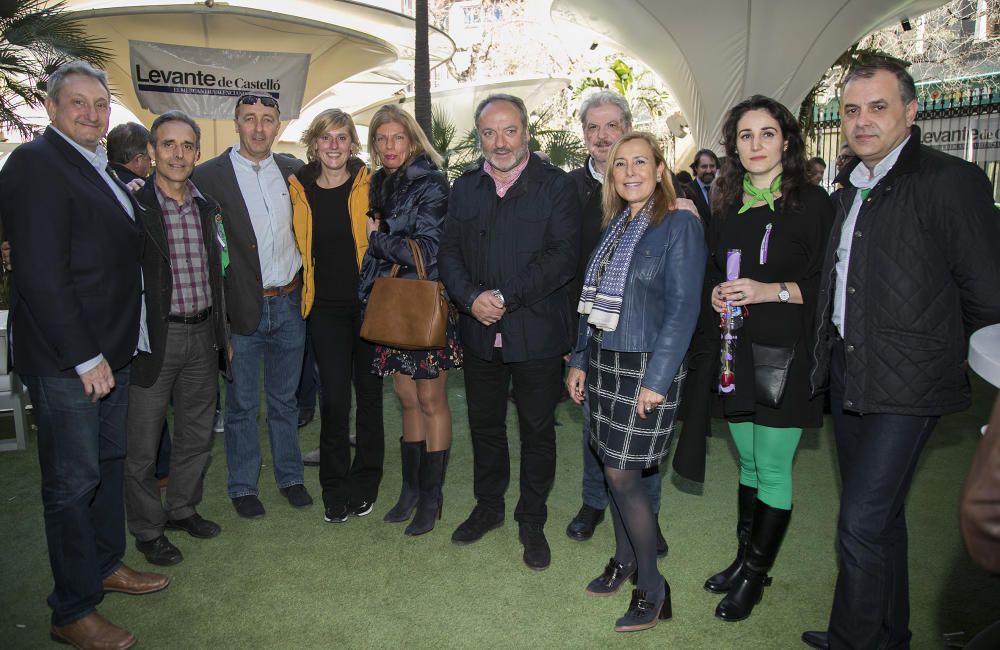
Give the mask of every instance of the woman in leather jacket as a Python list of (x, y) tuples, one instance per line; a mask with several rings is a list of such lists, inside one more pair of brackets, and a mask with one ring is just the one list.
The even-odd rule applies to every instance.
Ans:
[[(370, 218), (367, 228), (368, 250), (363, 263), (359, 295), (363, 303), (367, 303), (375, 277), (388, 277), (394, 264), (402, 266), (399, 277), (416, 277), (415, 264), (408, 240), (414, 241), (419, 248), (428, 280), (438, 280), (437, 254), (444, 218), (447, 211), (448, 183), (437, 167), (441, 160), (412, 116), (395, 105), (386, 105), (377, 110), (369, 126), (369, 149), (374, 165), (382, 165), (373, 175), (370, 188)], [(377, 345), (372, 371), (382, 376), (392, 374), (395, 391), (403, 410), (403, 433), (401, 441), (402, 488), (398, 503), (383, 517), (386, 522), (402, 522), (414, 517), (404, 532), (408, 535), (420, 535), (432, 530), (441, 510), (444, 469), (451, 440), (451, 417), (446, 394), (447, 370), (461, 366), (462, 357), (452, 317), (447, 328), (445, 348), (431, 350), (409, 351)]]
[(616, 623), (616, 631), (644, 630), (671, 616), (669, 587), (656, 566), (656, 518), (641, 482), (642, 470), (658, 465), (668, 453), (681, 386), (686, 372), (683, 363), (698, 317), (706, 254), (702, 224), (692, 212), (676, 209), (673, 183), (654, 135), (634, 131), (624, 136), (612, 147), (603, 193), (604, 233), (589, 262), (579, 303), (581, 315), (579, 333), (566, 383), (571, 398), (580, 405), (586, 396), (590, 409), (591, 444), (602, 463), (610, 493), (616, 543), (615, 552), (601, 576), (591, 581), (586, 590), (593, 596), (610, 596), (632, 576), (636, 584), (628, 611)]

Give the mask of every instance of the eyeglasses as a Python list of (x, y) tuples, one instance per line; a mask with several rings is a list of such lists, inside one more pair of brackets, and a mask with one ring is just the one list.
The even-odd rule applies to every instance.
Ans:
[(273, 108), (280, 111), (280, 108), (277, 100), (272, 97), (252, 94), (247, 94), (239, 97), (237, 104), (240, 105), (256, 105), (259, 101), (264, 107)]

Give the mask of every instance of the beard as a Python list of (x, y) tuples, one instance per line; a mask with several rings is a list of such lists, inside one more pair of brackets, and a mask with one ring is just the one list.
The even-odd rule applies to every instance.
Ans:
[[(490, 155), (484, 156), (494, 170), (505, 173), (510, 171), (520, 165), (526, 159), (529, 154), (527, 143), (518, 150), (510, 149), (494, 150)], [(514, 156), (514, 160), (509, 163), (501, 163), (497, 160), (497, 156), (503, 156), (513, 152)]]

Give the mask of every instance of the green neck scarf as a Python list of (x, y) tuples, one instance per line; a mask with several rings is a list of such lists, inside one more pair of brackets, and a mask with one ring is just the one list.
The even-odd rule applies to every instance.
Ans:
[(749, 197), (743, 204), (737, 214), (741, 214), (747, 211), (755, 204), (761, 201), (765, 201), (770, 209), (774, 211), (774, 204), (775, 198), (774, 194), (780, 190), (781, 185), (782, 173), (777, 175), (768, 188), (758, 188), (752, 184), (750, 174), (746, 173), (743, 180), (743, 190)]

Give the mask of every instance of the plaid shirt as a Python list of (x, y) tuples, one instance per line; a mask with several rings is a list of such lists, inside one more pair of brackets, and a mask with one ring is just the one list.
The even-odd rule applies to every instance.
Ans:
[(192, 316), (212, 306), (207, 252), (202, 234), (199, 208), (194, 199), (205, 199), (192, 182), (188, 179), (184, 201), (179, 203), (166, 195), (156, 186), (156, 195), (162, 211), (172, 275), (171, 315)]
[(483, 169), (495, 182), (497, 197), (503, 198), (512, 185), (516, 182), (528, 164), (529, 157), (533, 154), (529, 153), (524, 160), (517, 166), (508, 172), (511, 175), (505, 180), (501, 180), (493, 168), (488, 161), (484, 160)]

